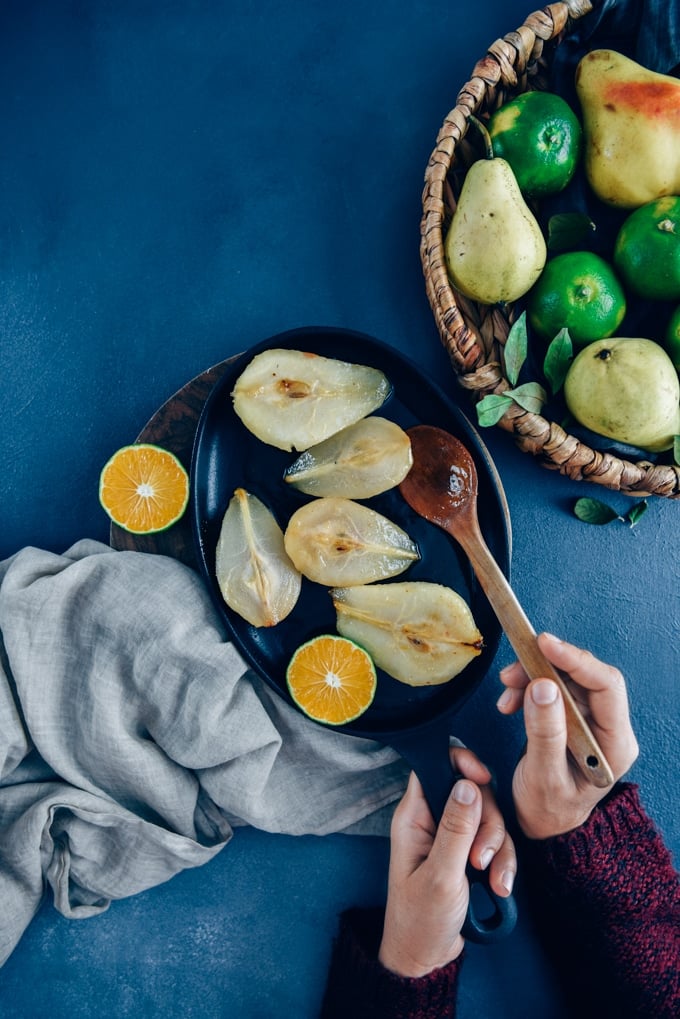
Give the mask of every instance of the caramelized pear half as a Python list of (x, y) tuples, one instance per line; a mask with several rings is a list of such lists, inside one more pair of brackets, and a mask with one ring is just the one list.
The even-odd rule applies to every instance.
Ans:
[(285, 551), (283, 533), (271, 511), (260, 499), (241, 488), (237, 487), (224, 516), (216, 549), (216, 577), (222, 596), (229, 607), (254, 627), (272, 627), (288, 615), (296, 603), (301, 589), (301, 576)]
[(257, 354), (237, 379), (232, 394), (234, 410), (247, 429), (263, 442), (284, 450), (305, 450), (370, 414), (384, 403), (392, 389), (386, 375), (377, 369), (296, 350), (273, 349)]
[(467, 603), (458, 593), (442, 585), (421, 581), (415, 581), (336, 589), (331, 591), (336, 614), (336, 625), (338, 633), (364, 647), (378, 667), (397, 680), (411, 686), (438, 685), (446, 682), (459, 674), (482, 650), (483, 640)]
[(365, 499), (373, 497), (398, 485), (410, 470), (413, 460), (409, 435), (394, 422), (380, 416), (369, 416), (350, 426), (301, 454), (285, 472), (284, 480), (293, 487), (307, 494), (319, 497), (339, 496), (351, 499)]
[(350, 586), (366, 584), (400, 574), (419, 558), (418, 547), (408, 534), (387, 518), (366, 506), (345, 498), (329, 497), (316, 499), (297, 510), (290, 519), (284, 535), (285, 549), (296, 568), (308, 579), (329, 586)]

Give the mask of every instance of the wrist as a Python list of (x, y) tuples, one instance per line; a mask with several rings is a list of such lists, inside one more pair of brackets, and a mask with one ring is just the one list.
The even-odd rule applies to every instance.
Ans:
[(464, 940), (459, 933), (450, 948), (440, 953), (430, 954), (420, 954), (410, 945), (406, 947), (392, 943), (390, 937), (384, 935), (378, 951), (378, 960), (385, 969), (398, 976), (405, 978), (423, 978), (435, 970), (443, 968), (461, 956), (464, 946)]
[(568, 816), (563, 812), (554, 812), (547, 808), (543, 811), (524, 814), (519, 805), (516, 805), (516, 814), (519, 825), (526, 838), (533, 841), (545, 840), (571, 834), (583, 828), (604, 809), (611, 803), (615, 803), (623, 797), (630, 796), (630, 789), (637, 789), (629, 783), (618, 780), (608, 790), (601, 790), (601, 794), (595, 802), (584, 808), (579, 813), (575, 810)]
[[(589, 838), (595, 828), (604, 823), (608, 829), (614, 823), (611, 818), (615, 818), (618, 825), (620, 816), (626, 817), (626, 812), (629, 808), (629, 801), (637, 803), (636, 786), (629, 782), (623, 782), (619, 780), (593, 805), (580, 823), (576, 823), (552, 834), (533, 835), (521, 826), (524, 833), (528, 839), (534, 841), (554, 839), (567, 842), (572, 835), (582, 837)], [(644, 810), (640, 808), (641, 814), (636, 813), (633, 809), (632, 831), (636, 829), (640, 816), (646, 818)]]
[(518, 823), (525, 837), (531, 840), (544, 840), (566, 834), (583, 826), (588, 820), (596, 803), (584, 808), (567, 812), (555, 812), (548, 809), (539, 813), (525, 814), (518, 806), (516, 810)]
[(436, 1016), (452, 1018), (455, 1013), (456, 989), (464, 955), (443, 968), (417, 979), (404, 978), (390, 971), (378, 961), (377, 954), (383, 930), (384, 913), (382, 909), (361, 909), (355, 908), (342, 913), (338, 938), (334, 946), (321, 1015), (326, 1019), (335, 1019), (361, 1015), (399, 1019), (415, 1016)]

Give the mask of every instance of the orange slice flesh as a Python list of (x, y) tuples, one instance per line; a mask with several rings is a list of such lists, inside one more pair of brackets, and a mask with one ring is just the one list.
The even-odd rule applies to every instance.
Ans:
[(375, 666), (367, 652), (351, 640), (333, 635), (321, 635), (300, 646), (293, 655), (287, 668), (287, 684), (293, 700), (304, 713), (316, 721), (331, 725), (346, 724), (363, 714), (373, 701), (377, 682)]
[(189, 495), (189, 480), (186, 470), (173, 454), (155, 445), (141, 443), (123, 447), (112, 456), (101, 472), (99, 494), (100, 503), (111, 519), (122, 528), (135, 534), (149, 534), (165, 530), (181, 518), (187, 506)]

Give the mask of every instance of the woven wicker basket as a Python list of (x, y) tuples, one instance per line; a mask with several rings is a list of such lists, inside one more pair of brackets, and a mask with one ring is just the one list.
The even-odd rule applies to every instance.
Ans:
[[(440, 335), (461, 385), (470, 391), (475, 402), (490, 393), (500, 393), (511, 387), (503, 372), (502, 350), (518, 309), (512, 305), (483, 306), (456, 292), (448, 279), (444, 254), (444, 236), (454, 210), (465, 169), (479, 156), (479, 146), (465, 139), (470, 113), (483, 120), (513, 96), (528, 90), (546, 88), (551, 57), (576, 21), (593, 10), (590, 0), (567, 0), (552, 4), (529, 15), (521, 27), (493, 43), (458, 94), (455, 108), (448, 114), (440, 130), (426, 170), (420, 247), (427, 294)], [(542, 465), (575, 479), (593, 482), (632, 496), (657, 495), (675, 499), (680, 498), (680, 467), (670, 464), (654, 464), (647, 460), (629, 461), (607, 452), (597, 451), (564, 430), (560, 425), (512, 404), (498, 424), (513, 434), (520, 449), (536, 456)]]

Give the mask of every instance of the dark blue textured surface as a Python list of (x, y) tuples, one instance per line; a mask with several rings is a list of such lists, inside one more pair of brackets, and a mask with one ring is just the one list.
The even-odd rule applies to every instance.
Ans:
[[(481, 6), (420, 2), (363, 4), (353, 0), (324, 9), (300, 0), (229, 3), (206, 0), (4, 1), (0, 15), (0, 335), (2, 506), (1, 557), (29, 543), (60, 551), (82, 536), (108, 540), (108, 523), (97, 503), (99, 468), (117, 447), (132, 440), (156, 408), (187, 380), (216, 362), (284, 329), (315, 323), (358, 329), (393, 344), (455, 389), (425, 298), (418, 253), (421, 181), (436, 132), (476, 59), (495, 38), (519, 25), (532, 8), (517, 0), (485, 0)], [(83, 922), (65, 921), (47, 902), (0, 975), (0, 1014), (8, 1019), (164, 1016), (171, 1019), (316, 1015), (338, 909), (353, 902), (377, 902), (383, 894), (387, 848), (383, 840), (336, 837), (291, 839), (244, 829), (215, 861)], [(625, 512), (631, 500), (545, 472), (499, 431), (485, 435), (506, 487), (514, 529), (513, 584), (533, 623), (582, 643), (625, 670), (642, 753), (632, 775), (677, 857), (680, 850), (678, 823), (678, 541), (680, 505), (656, 498), (638, 526), (586, 527), (570, 515), (576, 496), (594, 494)], [(500, 946), (470, 949), (460, 991), (460, 1019), (563, 1015), (526, 915), (514, 937)], [(494, 671), (458, 718), (458, 734), (495, 766), (504, 798), (522, 738), (519, 722), (498, 718), (493, 705), (500, 688)], [(496, 665), (512, 658), (503, 644)]]

